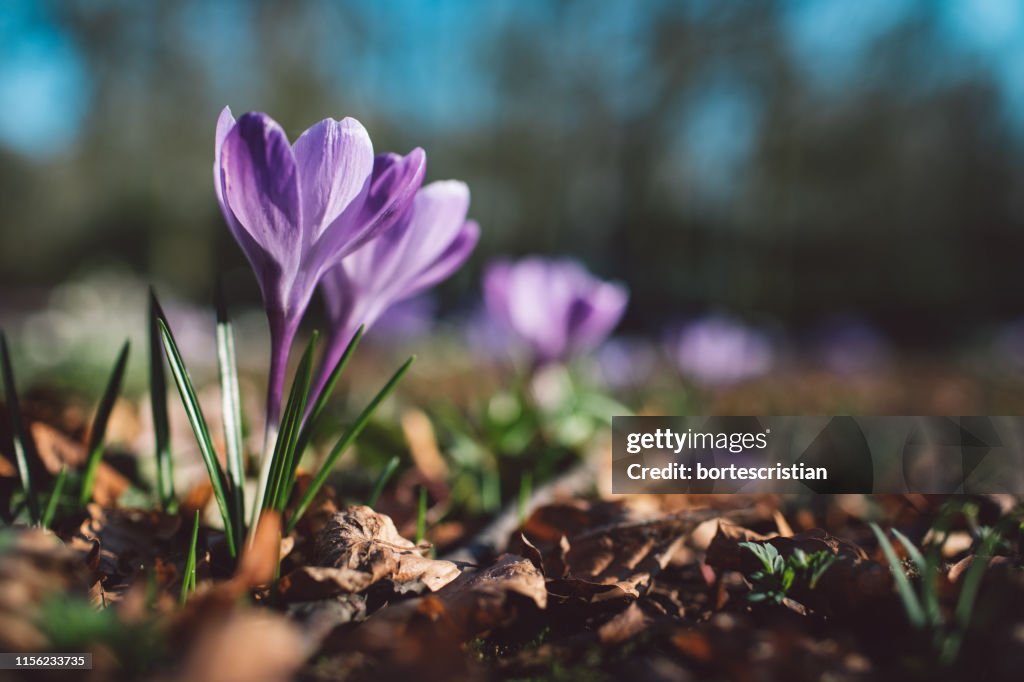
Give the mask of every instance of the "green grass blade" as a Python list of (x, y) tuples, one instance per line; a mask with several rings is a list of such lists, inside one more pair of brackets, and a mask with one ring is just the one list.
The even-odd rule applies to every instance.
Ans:
[(927, 570), (927, 562), (922, 554), (918, 549), (908, 538), (895, 528), (891, 528), (891, 532), (902, 545), (918, 571), (922, 574)]
[(271, 462), (271, 471), (266, 492), (263, 497), (263, 507), (273, 509), (282, 512), (290, 496), (300, 453), (296, 453), (296, 449), (302, 417), (306, 409), (311, 388), (314, 349), (318, 338), (318, 333), (314, 332), (302, 356), (289, 392)]
[(386, 464), (384, 468), (378, 476), (371, 491), (371, 493), (366, 502), (366, 506), (374, 507), (377, 503), (383, 491), (399, 466), (400, 460), (399, 456), (392, 456)]
[(909, 620), (915, 628), (922, 629), (926, 624), (925, 614), (920, 602), (913, 588), (891, 543), (877, 524), (870, 523), (871, 528), (882, 549), (888, 563), (896, 584), (898, 592)]
[(427, 490), (425, 486), (420, 486), (419, 493), (416, 532), (415, 543), (418, 544), (424, 541), (426, 533), (427, 494)]
[(964, 576), (962, 587), (955, 609), (955, 616), (958, 627), (965, 631), (969, 623), (982, 578), (989, 562), (1002, 536), (998, 529), (994, 528), (985, 538), (976, 552), (973, 559)]
[(28, 461), (28, 450), (32, 447), (30, 434), (25, 430), (20, 413), (20, 407), (15, 385), (15, 381), (5, 334), (0, 330), (0, 371), (2, 369), (5, 401), (9, 416), (15, 457), (19, 476), (25, 495), (31, 521), (37, 525), (41, 519), (38, 498)]
[(214, 449), (207, 424), (202, 412), (191, 381), (172, 334), (164, 319), (159, 319), (158, 323), (165, 352), (187, 416), (196, 438), (205, 464), (224, 524), (224, 529), (229, 551), (232, 557), (237, 556), (237, 548), (234, 530), (237, 524), (233, 522), (226, 490), (226, 480)]
[(935, 566), (935, 562), (929, 562), (911, 541), (894, 527), (891, 532), (902, 545), (921, 576), (922, 582), (922, 599), (925, 613), (930, 624), (937, 625), (941, 620), (941, 611), (937, 589)]
[(55, 483), (42, 518), (41, 522), (42, 528), (50, 528), (54, 519), (63, 490), (67, 471), (65, 466), (62, 467), (56, 478)]
[(90, 436), (87, 448), (88, 457), (80, 491), (79, 503), (83, 506), (91, 500), (94, 486), (96, 473), (103, 454), (103, 445), (108, 422), (120, 391), (130, 351), (130, 341), (126, 340), (122, 346), (104, 392), (102, 396), (90, 429)]
[(187, 601), (188, 595), (195, 590), (196, 580), (197, 552), (198, 533), (200, 522), (200, 515), (199, 510), (196, 510), (188, 555), (184, 571), (180, 596), (180, 603), (183, 607)]
[(521, 477), (518, 499), (517, 510), (520, 525), (525, 523), (529, 509), (529, 504), (533, 494), (533, 479), (531, 471), (525, 471)]
[(955, 626), (947, 638), (941, 651), (941, 662), (945, 665), (950, 665), (956, 661), (969, 626), (983, 578), (989, 562), (1002, 536), (997, 526), (985, 539), (975, 553), (974, 557), (963, 578), (960, 592), (954, 610)]
[(231, 487), (230, 493), (236, 537), (241, 538), (244, 534), (245, 501), (244, 503), (245, 475), (241, 420), (241, 403), (237, 371), (237, 360), (233, 332), (222, 290), (218, 286), (216, 298), (217, 324), (216, 329), (218, 366), (222, 401), (222, 413), (226, 450), (227, 472)]
[(337, 362), (323, 388), (317, 397), (303, 424), (296, 448), (299, 453), (303, 453), (308, 446), (312, 436), (312, 432), (333, 392), (340, 377), (343, 373), (353, 353), (358, 346), (366, 325), (360, 325)]
[(325, 459), (320, 469), (297, 507), (286, 528), (286, 534), (291, 532), (300, 519), (319, 490), (326, 481), (332, 468), (340, 457), (363, 430), (378, 407), (394, 390), (413, 362), (415, 357), (410, 357), (394, 374), (341, 437)]
[(149, 359), (150, 399), (155, 441), (155, 447), (157, 486), (160, 504), (164, 511), (171, 513), (176, 512), (177, 502), (174, 489), (173, 470), (173, 462), (170, 451), (170, 435), (167, 402), (167, 388), (164, 363), (164, 356), (158, 319), (166, 319), (152, 288), (150, 288), (149, 313)]

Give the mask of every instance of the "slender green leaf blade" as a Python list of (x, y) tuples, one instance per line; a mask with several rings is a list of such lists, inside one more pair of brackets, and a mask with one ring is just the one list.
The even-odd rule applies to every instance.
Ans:
[(918, 549), (908, 538), (895, 528), (892, 528), (891, 531), (896, 538), (902, 545), (913, 563), (919, 572), (924, 573), (927, 567), (927, 563), (923, 555)]
[(914, 627), (920, 629), (924, 627), (926, 623), (925, 613), (913, 588), (891, 543), (877, 524), (871, 522), (870, 526), (878, 541), (888, 562), (897, 587), (898, 592), (909, 620)]
[(62, 467), (56, 478), (55, 483), (42, 518), (41, 522), (42, 528), (50, 528), (54, 519), (63, 490), (67, 471), (65, 466)]
[(416, 532), (415, 542), (418, 544), (424, 541), (426, 533), (427, 494), (426, 486), (420, 486), (419, 493)]
[(358, 346), (366, 325), (360, 325), (337, 362), (319, 395), (317, 396), (312, 408), (304, 421), (296, 448), (299, 453), (304, 452), (310, 442), (313, 431), (326, 405), (333, 393), (337, 383), (355, 350)]
[(226, 539), (231, 556), (236, 556), (236, 544), (234, 534), (235, 523), (232, 519), (226, 489), (226, 481), (215, 451), (206, 421), (201, 409), (191, 381), (170, 329), (165, 320), (159, 319), (158, 323), (165, 352), (188, 419), (191, 425), (204, 460), (223, 521)]
[(994, 528), (984, 539), (975, 554), (964, 576), (960, 594), (956, 603), (955, 614), (957, 625), (962, 630), (966, 630), (972, 614), (974, 605), (980, 586), (981, 580), (1001, 538), (1001, 534)]
[(935, 562), (928, 562), (920, 551), (908, 538), (894, 527), (892, 533), (902, 545), (921, 576), (922, 582), (922, 598), (925, 614), (929, 623), (934, 625), (939, 623), (942, 617), (937, 590), (935, 567)]
[(373, 508), (377, 503), (387, 484), (393, 476), (399, 466), (400, 460), (398, 456), (392, 456), (386, 464), (384, 468), (378, 476), (371, 491), (371, 493), (367, 500), (366, 505)]
[(521, 476), (517, 508), (518, 517), (520, 524), (525, 523), (529, 509), (529, 504), (533, 494), (533, 478), (531, 472), (526, 471)]
[(0, 330), (0, 371), (2, 369), (5, 400), (10, 422), (15, 458), (20, 480), (25, 494), (31, 521), (37, 525), (41, 519), (38, 499), (28, 461), (28, 449), (32, 447), (30, 434), (25, 430), (20, 414), (20, 406), (15, 386), (15, 381), (5, 334)]
[(324, 460), (323, 464), (298, 505), (286, 528), (286, 534), (291, 532), (303, 515), (317, 493), (326, 481), (332, 469), (340, 457), (363, 430), (378, 407), (395, 389), (415, 359), (414, 356), (408, 359), (394, 374), (341, 437)]
[(180, 596), (180, 604), (183, 605), (186, 603), (189, 593), (195, 590), (196, 579), (197, 551), (198, 534), (200, 522), (200, 515), (199, 510), (196, 510), (187, 559), (183, 574), (183, 578)]
[(228, 477), (231, 484), (230, 493), (234, 518), (236, 526), (234, 530), (237, 537), (241, 537), (244, 533), (245, 504), (244, 500), (245, 476), (241, 419), (241, 403), (237, 371), (237, 361), (233, 332), (222, 290), (218, 287), (216, 299), (217, 321), (216, 331), (218, 364), (222, 401), (222, 408)]
[(123, 383), (123, 379), (130, 351), (130, 341), (126, 340), (122, 346), (99, 404), (90, 429), (90, 436), (87, 448), (88, 458), (83, 478), (79, 501), (83, 506), (91, 500), (98, 466), (102, 458), (104, 441), (107, 425)]
[(177, 503), (174, 489), (173, 470), (173, 462), (170, 451), (170, 435), (167, 402), (167, 388), (164, 363), (164, 356), (158, 319), (166, 319), (152, 288), (150, 288), (149, 313), (149, 363), (150, 399), (155, 441), (155, 447), (157, 486), (160, 503), (164, 511), (173, 513), (176, 509)]
[(302, 416), (308, 403), (312, 377), (313, 355), (318, 333), (314, 332), (303, 354), (296, 372), (286, 403), (276, 444), (272, 455), (271, 474), (269, 479), (267, 492), (264, 496), (264, 508), (271, 508), (281, 512), (287, 503), (294, 481), (294, 471), (298, 464), (296, 448)]

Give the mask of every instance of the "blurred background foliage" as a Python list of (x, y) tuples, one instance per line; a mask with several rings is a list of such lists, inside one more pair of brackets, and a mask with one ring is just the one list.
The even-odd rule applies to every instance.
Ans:
[(257, 304), (256, 284), (219, 215), (211, 184), (213, 127), (220, 108), (267, 110), (294, 136), (321, 117), (355, 116), (367, 126), (378, 150), (427, 149), (428, 179), (461, 178), (473, 189), (472, 215), (483, 225), (483, 244), (462, 273), (441, 288), (441, 311), (471, 306), (478, 296), (480, 270), (492, 256), (538, 252), (576, 255), (597, 273), (627, 282), (633, 294), (624, 330), (654, 336), (675, 319), (718, 309), (799, 332), (840, 313), (864, 318), (902, 345), (944, 347), (968, 340), (978, 329), (1022, 316), (1021, 262), (1024, 251), (1024, 7), (1016, 0), (830, 0), (498, 1), (455, 0), (394, 2), (134, 0), (7, 1), (0, 12), (0, 320), (46, 304), (54, 286), (112, 271), (205, 305), (218, 273), (225, 270), (235, 297)]

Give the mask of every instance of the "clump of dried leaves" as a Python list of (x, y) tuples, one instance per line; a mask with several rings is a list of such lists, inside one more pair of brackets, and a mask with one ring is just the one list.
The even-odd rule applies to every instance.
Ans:
[[(1017, 680), (1024, 657), (1024, 583), (1019, 538), (1008, 538), (986, 562), (975, 608), (958, 658), (951, 665), (936, 666), (929, 633), (911, 626), (893, 572), (866, 521), (880, 518), (944, 558), (935, 583), (940, 622), (951, 622), (970, 567), (977, 559), (976, 529), (957, 517), (939, 541), (931, 529), (944, 500), (919, 496), (819, 497), (806, 504), (770, 496), (703, 496), (619, 497), (614, 501), (566, 497), (540, 506), (487, 552), (455, 553), (452, 560), (435, 557), (433, 546), (404, 538), (392, 518), (363, 505), (338, 508), (328, 487), (293, 533), (283, 538), (280, 516), (268, 512), (238, 562), (229, 558), (221, 532), (203, 525), (197, 538), (197, 591), (179, 606), (194, 511), (210, 501), (201, 489), (189, 497), (181, 515), (116, 507), (117, 478), (111, 472), (108, 502), (91, 506), (53, 532), (10, 528), (0, 533), (0, 650), (35, 651), (74, 646), (95, 652), (94, 679), (225, 680), (342, 679), (619, 679), (845, 680), (985, 677)], [(70, 634), (58, 615), (77, 602), (105, 615), (100, 627)], [(1019, 506), (1016, 500), (977, 497), (978, 521), (991, 526)], [(445, 528), (445, 544), (455, 548), (475, 545), (472, 533)], [(79, 456), (51, 437), (48, 458), (61, 465)], [(919, 586), (923, 579), (903, 551), (906, 579)]]

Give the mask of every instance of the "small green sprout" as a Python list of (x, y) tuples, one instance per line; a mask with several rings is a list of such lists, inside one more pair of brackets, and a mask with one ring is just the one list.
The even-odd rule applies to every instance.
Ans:
[(814, 552), (809, 554), (798, 548), (790, 555), (784, 558), (773, 545), (768, 543), (744, 542), (739, 545), (749, 550), (761, 561), (762, 568), (752, 573), (748, 577), (753, 587), (747, 598), (752, 602), (766, 602), (781, 604), (794, 587), (801, 587), (812, 590), (816, 587), (821, 578), (836, 560), (836, 556), (825, 550)]

